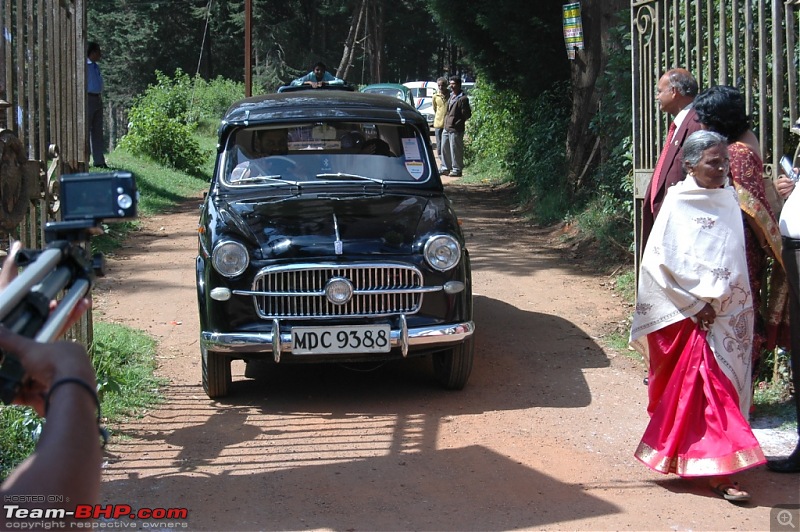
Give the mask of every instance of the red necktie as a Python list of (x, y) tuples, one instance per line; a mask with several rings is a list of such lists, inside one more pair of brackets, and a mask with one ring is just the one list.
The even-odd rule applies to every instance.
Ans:
[(663, 148), (661, 152), (651, 180), (651, 187), (650, 191), (651, 197), (650, 207), (652, 212), (654, 209), (654, 203), (658, 188), (659, 176), (666, 157), (665, 156), (669, 146), (672, 141), (676, 128), (676, 123), (672, 121), (669, 127), (666, 140)]

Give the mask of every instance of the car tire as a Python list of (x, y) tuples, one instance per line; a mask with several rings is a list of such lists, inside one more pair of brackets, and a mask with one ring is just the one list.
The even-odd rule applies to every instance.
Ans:
[(209, 398), (213, 399), (227, 396), (229, 392), (232, 379), (231, 374), (231, 359), (223, 354), (201, 347), (202, 361), (202, 382), (203, 388)]
[(441, 385), (450, 390), (459, 390), (463, 389), (469, 378), (473, 366), (474, 350), (474, 340), (470, 338), (458, 345), (433, 355), (433, 361), (434, 375)]

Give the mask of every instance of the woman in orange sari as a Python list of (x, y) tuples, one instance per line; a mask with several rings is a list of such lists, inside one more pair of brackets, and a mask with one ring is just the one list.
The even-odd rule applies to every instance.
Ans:
[[(773, 350), (777, 342), (786, 347), (788, 335), (788, 287), (782, 261), (782, 244), (777, 219), (767, 199), (763, 179), (763, 164), (758, 140), (750, 128), (750, 122), (745, 110), (745, 102), (739, 90), (733, 87), (721, 85), (711, 87), (699, 94), (695, 101), (695, 109), (702, 128), (719, 133), (727, 138), (730, 158), (730, 176), (736, 190), (745, 224), (744, 228), (748, 270), (755, 314), (753, 350), (752, 355), (755, 372), (762, 350)], [(775, 266), (770, 273), (768, 266), (770, 258), (774, 260)]]
[(685, 180), (670, 188), (643, 253), (630, 343), (649, 363), (648, 386), (650, 422), (635, 453), (636, 458), (655, 471), (707, 479), (712, 490), (730, 502), (745, 502), (751, 497), (729, 475), (766, 462), (763, 453), (747, 422), (751, 398), (753, 311), (745, 249), (743, 222), (735, 191), (728, 183), (729, 158), (726, 139), (717, 133), (701, 130), (690, 135), (683, 146), (683, 162), (688, 174)]

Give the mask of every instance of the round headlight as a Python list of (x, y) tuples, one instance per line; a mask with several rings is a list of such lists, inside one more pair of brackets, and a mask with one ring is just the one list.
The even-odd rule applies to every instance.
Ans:
[(461, 253), (461, 249), (459, 243), (452, 237), (448, 235), (435, 235), (429, 238), (424, 248), (424, 255), (426, 260), (432, 268), (441, 271), (446, 271), (451, 269), (457, 265), (460, 259)]
[(226, 277), (234, 277), (244, 272), (249, 264), (249, 255), (244, 245), (238, 242), (229, 240), (219, 242), (215, 247), (212, 253), (212, 263), (216, 271)]

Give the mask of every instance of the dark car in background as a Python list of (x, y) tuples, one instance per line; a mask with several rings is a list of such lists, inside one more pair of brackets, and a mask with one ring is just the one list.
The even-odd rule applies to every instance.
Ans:
[(250, 98), (237, 103), (228, 110), (220, 126), (217, 161), (210, 187), (201, 208), (196, 269), (203, 388), (211, 399), (228, 395), (231, 385), (231, 360), (240, 359), (250, 363), (311, 363), (370, 362), (431, 355), (434, 376), (449, 390), (464, 387), (472, 369), (474, 329), (469, 255), (459, 223), (438, 174), (425, 120), (412, 106), (380, 96), (346, 91), (311, 89)]
[(404, 86), (405, 85), (390, 83), (382, 83), (376, 84), (367, 85), (361, 88), (359, 92), (374, 94), (380, 94), (398, 99), (414, 106), (414, 99), (411, 90)]

